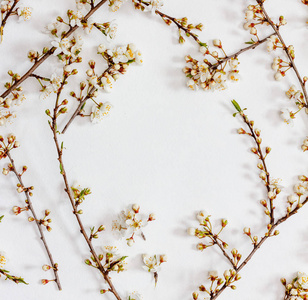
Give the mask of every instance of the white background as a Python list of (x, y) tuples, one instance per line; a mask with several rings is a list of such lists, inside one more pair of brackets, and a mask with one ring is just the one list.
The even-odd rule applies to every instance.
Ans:
[[(108, 101), (114, 105), (110, 117), (94, 127), (87, 119), (77, 119), (63, 137), (65, 147), (64, 160), (70, 184), (77, 180), (83, 186), (91, 187), (92, 193), (83, 205), (84, 214), (82, 218), (86, 228), (103, 224), (108, 228), (95, 243), (98, 253), (103, 245), (117, 245), (123, 255), (128, 255), (128, 272), (112, 275), (112, 280), (123, 299), (132, 291), (138, 290), (146, 300), (191, 299), (191, 294), (201, 284), (207, 285), (208, 270), (217, 270), (221, 273), (230, 266), (215, 247), (199, 253), (196, 249), (197, 239), (186, 234), (187, 227), (197, 226), (195, 215), (201, 209), (208, 210), (216, 226), (223, 217), (229, 219), (229, 224), (222, 236), (230, 245), (230, 250), (235, 246), (245, 257), (251, 249), (250, 241), (241, 233), (245, 226), (251, 227), (254, 234), (264, 234), (267, 221), (258, 202), (265, 197), (265, 189), (258, 176), (257, 159), (249, 150), (254, 144), (248, 137), (237, 135), (236, 129), (242, 126), (241, 119), (232, 117), (234, 109), (229, 101), (236, 99), (262, 131), (263, 144), (273, 149), (267, 160), (269, 170), (273, 178), (281, 178), (284, 189), (276, 204), (278, 215), (284, 213), (286, 199), (300, 174), (307, 174), (307, 154), (301, 151), (300, 146), (307, 133), (307, 116), (304, 112), (297, 116), (294, 127), (287, 126), (280, 118), (279, 111), (286, 107), (295, 109), (283, 93), (297, 80), (291, 70), (281, 83), (274, 80), (274, 72), (270, 66), (275, 54), (267, 52), (265, 45), (239, 56), (241, 80), (237, 83), (229, 83), (227, 91), (211, 93), (188, 90), (182, 69), (185, 65), (184, 56), (190, 54), (201, 60), (197, 45), (190, 39), (183, 45), (177, 44), (177, 30), (173, 25), (169, 27), (157, 16), (135, 10), (129, 1), (116, 13), (110, 13), (105, 5), (94, 16), (97, 21), (104, 22), (116, 19), (119, 26), (117, 38), (109, 47), (134, 42), (144, 55), (144, 66), (130, 66), (128, 72), (117, 81), (111, 94), (101, 93), (100, 102)], [(43, 278), (52, 278), (52, 273), (45, 273), (40, 267), (48, 261), (34, 224), (27, 222), (27, 212), (15, 217), (11, 212), (13, 205), (22, 205), (24, 197), (16, 192), (16, 178), (12, 175), (0, 177), (0, 214), (6, 215), (0, 227), (1, 250), (6, 252), (10, 260), (7, 266), (12, 274), (21, 275), (29, 282), (28, 286), (1, 280), (1, 299), (94, 299), (115, 299), (110, 295), (100, 295), (99, 290), (106, 287), (98, 272), (82, 263), (89, 254), (86, 244), (79, 231), (63, 187), (51, 133), (44, 110), (53, 106), (54, 98), (40, 102), (37, 82), (30, 78), (23, 86), (28, 99), (17, 109), (17, 117), (12, 124), (0, 129), (0, 134), (15, 133), (22, 147), (12, 153), (18, 166), (27, 165), (29, 169), (24, 176), (24, 183), (35, 187), (33, 205), (40, 216), (47, 207), (52, 211), (52, 232), (46, 234), (54, 259), (58, 262), (63, 291), (59, 292), (53, 282), (44, 287), (39, 281)], [(280, 235), (267, 241), (243, 270), (236, 291), (227, 290), (221, 295), (220, 300), (249, 299), (283, 299), (283, 289), (279, 279), (284, 276), (290, 281), (298, 271), (308, 272), (307, 206), (280, 227)], [(245, 7), (255, 1), (205, 0), (168, 0), (161, 11), (175, 17), (187, 17), (193, 23), (203, 22), (206, 29), (199, 35), (202, 41), (210, 43), (215, 38), (220, 38), (227, 53), (231, 54), (244, 46), (251, 36), (243, 28)], [(74, 1), (52, 1), (24, 0), (24, 4), (34, 7), (32, 22), (19, 23), (9, 20), (0, 49), (1, 69), (0, 82), (4, 83), (8, 78), (6, 71), (11, 69), (22, 74), (32, 65), (26, 58), (28, 51), (50, 45), (50, 37), (42, 32), (43, 27), (60, 15), (64, 17), (67, 8), (74, 8)], [(281, 30), (286, 42), (295, 46), (296, 59), (301, 75), (308, 68), (307, 53), (307, 27), (308, 9), (298, 0), (271, 0), (265, 5), (274, 20), (283, 13), (289, 24)], [(111, 234), (111, 224), (119, 212), (134, 203), (139, 203), (143, 213), (155, 212), (157, 220), (145, 228), (146, 242), (137, 236), (135, 245), (131, 248)], [(142, 269), (142, 253), (168, 254), (168, 262), (163, 265), (156, 289), (152, 277)], [(106, 65), (96, 53), (96, 46), (107, 41), (101, 33), (93, 31), (90, 36), (85, 36), (83, 71), (89, 58), (95, 59), (101, 71)], [(55, 71), (60, 72), (60, 65), (53, 56), (37, 70), (37, 74), (48, 76)], [(82, 69), (79, 75), (72, 79), (69, 90), (77, 90), (78, 82), (85, 77)], [(262, 28), (259, 37), (264, 37), (271, 32), (270, 28)], [(6, 166), (7, 161), (1, 160), (1, 168)], [(69, 98), (71, 108), (77, 105)]]

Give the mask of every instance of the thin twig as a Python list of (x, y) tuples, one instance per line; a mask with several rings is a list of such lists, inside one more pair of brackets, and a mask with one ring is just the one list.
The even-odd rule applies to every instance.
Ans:
[(53, 113), (51, 129), (53, 133), (53, 137), (57, 151), (58, 159), (61, 167), (61, 175), (62, 175), (65, 187), (65, 191), (68, 197), (73, 209), (73, 213), (77, 220), (80, 230), (80, 231), (84, 238), (88, 246), (97, 266), (97, 268), (101, 273), (103, 277), (109, 286), (109, 291), (114, 295), (116, 299), (121, 300), (121, 298), (115, 288), (108, 274), (109, 272), (105, 269), (101, 263), (89, 237), (88, 236), (85, 230), (79, 214), (78, 213), (77, 207), (73, 198), (70, 192), (70, 189), (63, 161), (63, 151), (62, 147), (60, 147), (57, 134), (57, 117), (59, 106), (59, 99), (66, 79), (64, 76), (61, 86), (58, 91), (55, 105)]
[[(261, 148), (260, 143), (257, 142), (257, 138), (252, 126), (251, 125), (246, 115), (244, 115), (242, 116), (244, 121), (249, 128), (251, 135), (251, 136), (254, 140), (257, 147), (257, 150), (260, 161), (261, 160), (266, 176), (266, 182), (265, 187), (266, 185), (267, 192), (270, 192), (270, 177), (265, 160), (265, 157), (263, 153)], [(274, 210), (273, 199), (270, 199), (269, 197), (270, 209), (270, 223), (271, 225), (274, 224), (275, 220), (274, 219)]]
[(233, 54), (220, 59), (219, 60), (216, 64), (213, 64), (210, 68), (211, 70), (216, 69), (222, 64), (225, 62), (226, 62), (233, 58), (236, 58), (241, 54), (249, 50), (254, 49), (265, 42), (266, 42), (269, 37), (273, 35), (274, 34), (272, 34), (267, 37), (263, 39), (258, 41), (251, 45), (241, 49)]
[(304, 81), (300, 74), (296, 65), (288, 50), (283, 38), (280, 33), (279, 28), (270, 18), (264, 7), (263, 3), (264, 2), (260, 0), (256, 0), (260, 6), (262, 10), (264, 16), (267, 22), (268, 22), (275, 32), (280, 41), (283, 46), (283, 49), (287, 56), (290, 62), (290, 64), (294, 71), (297, 77), (302, 89), (305, 99), (306, 104), (305, 107), (308, 107), (308, 96)]
[[(234, 268), (237, 274), (243, 269), (257, 251), (267, 239), (271, 237), (271, 235), (276, 227), (277, 227), (282, 223), (286, 221), (287, 219), (296, 214), (301, 207), (305, 205), (308, 201), (308, 197), (306, 197), (306, 199), (300, 204), (302, 205), (297, 205), (297, 206), (293, 211), (277, 220), (272, 226), (267, 235), (264, 236), (260, 241), (260, 242), (255, 245), (254, 244), (254, 248), (246, 258), (240, 265), (239, 267)], [(228, 287), (230, 287), (226, 284), (224, 284), (218, 292), (209, 299), (213, 300), (217, 299), (222, 292)]]
[[(24, 193), (26, 197), (27, 201), (27, 205), (31, 212), (40, 234), (40, 239), (41, 239), (43, 243), (48, 256), (55, 276), (55, 281), (57, 285), (59, 290), (63, 290), (62, 289), (58, 274), (58, 269), (57, 264), (54, 263), (53, 258), (48, 246), (40, 223), (37, 217), (33, 206), (29, 195), (29, 191), (24, 189)], [(15, 166), (14, 161), (11, 155), (8, 150), (7, 155), (10, 161), (12, 167), (11, 169), (16, 176), (18, 180), (22, 187), (25, 187), (23, 183), (22, 179)]]
[(200, 46), (200, 42), (202, 42), (199, 40), (197, 35), (191, 32), (186, 28), (179, 23), (176, 18), (170, 16), (163, 13), (158, 10), (155, 10), (155, 13), (159, 15), (162, 18), (166, 18), (173, 22), (178, 28), (180, 30), (184, 31), (187, 35), (192, 36), (192, 37)]
[[(17, 81), (1, 95), (0, 96), (0, 97), (4, 98), (8, 96), (13, 90), (20, 86), (22, 82), (23, 82), (28, 78), (29, 78), (32, 73), (47, 59), (52, 55), (57, 48), (56, 47), (52, 47), (51, 49), (44, 54), (41, 58), (37, 60), (31, 68)], [(107, 0), (102, 0), (102, 1), (98, 3), (95, 7), (92, 8), (84, 18), (85, 21), (87, 21), (101, 6), (107, 2)], [(65, 34), (64, 38), (69, 36), (76, 31), (79, 27), (77, 25), (73, 27)]]
[[(64, 134), (70, 125), (79, 113), (80, 113), (81, 109), (86, 101), (91, 98), (91, 96), (95, 91), (97, 88), (94, 86), (93, 86), (84, 98), (80, 100), (79, 104), (78, 106), (69, 120), (62, 131), (62, 134)], [(114, 65), (110, 65), (102, 74), (98, 79), (99, 81), (104, 75), (104, 74), (108, 73), (111, 69), (113, 66)]]

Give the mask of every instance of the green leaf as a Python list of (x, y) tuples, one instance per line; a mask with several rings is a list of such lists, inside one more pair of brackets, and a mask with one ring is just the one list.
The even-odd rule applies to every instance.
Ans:
[(4, 215), (3, 215), (1, 216), (0, 217), (0, 224), (1, 222), (4, 217)]
[(199, 43), (200, 46), (208, 47), (208, 45), (206, 43), (200, 42)]
[(231, 102), (234, 106), (237, 111), (239, 112), (243, 111), (242, 110), (238, 103), (234, 100), (231, 101)]
[(255, 42), (252, 38), (251, 41), (247, 42), (244, 43), (246, 44), (250, 44), (251, 45), (256, 43), (256, 40)]
[(60, 170), (61, 172), (59, 173), (63, 174), (63, 170), (64, 172), (63, 167), (61, 162), (60, 165)]
[(61, 144), (61, 150), (63, 150), (63, 141)]

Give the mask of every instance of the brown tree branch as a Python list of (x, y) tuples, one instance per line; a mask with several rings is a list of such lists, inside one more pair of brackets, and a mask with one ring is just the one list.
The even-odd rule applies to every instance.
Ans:
[(87, 234), (84, 227), (79, 214), (77, 207), (73, 198), (70, 192), (70, 187), (68, 183), (67, 175), (65, 169), (63, 161), (63, 150), (59, 143), (57, 134), (57, 116), (59, 108), (59, 99), (66, 79), (64, 76), (60, 89), (58, 90), (57, 97), (53, 113), (51, 128), (58, 156), (58, 160), (60, 164), (61, 174), (62, 175), (65, 187), (65, 191), (68, 197), (70, 202), (73, 209), (73, 213), (77, 220), (80, 230), (80, 231), (84, 238), (94, 259), (98, 269), (109, 286), (109, 291), (114, 295), (117, 300), (122, 300), (115, 288), (108, 274), (108, 272), (102, 265), (90, 239)]
[[(29, 195), (29, 191), (24, 189), (24, 193), (26, 197), (27, 201), (27, 205), (31, 212), (38, 229), (40, 234), (40, 239), (41, 239), (43, 243), (48, 256), (55, 276), (55, 281), (57, 285), (59, 290), (63, 290), (62, 289), (58, 274), (58, 268), (57, 264), (54, 263), (53, 258), (46, 241), (40, 222), (37, 217), (33, 206)], [(16, 176), (18, 180), (22, 187), (25, 187), (23, 183), (22, 179), (15, 166), (14, 161), (9, 151), (7, 151), (7, 155), (10, 161), (12, 168), (10, 168)]]
[(287, 56), (290, 62), (290, 64), (294, 71), (297, 77), (302, 89), (306, 104), (305, 107), (308, 107), (308, 96), (304, 81), (300, 74), (296, 65), (288, 50), (287, 51), (287, 47), (281, 34), (280, 35), (279, 27), (272, 21), (264, 7), (263, 2), (262, 0), (256, 0), (260, 6), (262, 10), (265, 20), (268, 22), (275, 32), (280, 41), (283, 46), (283, 50)]
[[(97, 88), (94, 86), (93, 86), (84, 98), (80, 100), (80, 102), (78, 106), (69, 120), (62, 131), (62, 134), (64, 134), (70, 125), (79, 113), (80, 113), (81, 109), (86, 101), (91, 98), (91, 96), (95, 91)], [(99, 81), (104, 75), (104, 74), (109, 72), (113, 66), (114, 65), (110, 65), (102, 74), (98, 79)]]
[[(308, 201), (308, 197), (306, 197), (306, 199), (299, 205), (295, 208), (288, 214), (287, 214), (276, 221), (268, 232), (268, 234), (263, 237), (258, 244), (254, 245), (254, 248), (246, 258), (240, 265), (239, 267), (234, 268), (237, 274), (243, 269), (257, 251), (263, 244), (267, 239), (271, 237), (271, 235), (276, 228), (282, 223), (284, 222), (292, 216), (296, 214), (301, 207), (305, 205)], [(211, 296), (210, 300), (214, 300), (217, 299), (224, 290), (228, 287), (230, 287), (226, 284), (224, 284), (215, 295)]]
[[(41, 58), (37, 60), (31, 68), (17, 81), (8, 89), (0, 95), (0, 97), (4, 98), (8, 96), (11, 92), (22, 84), (25, 80), (29, 78), (32, 73), (47, 59), (53, 54), (57, 47), (53, 47), (50, 49)], [(92, 8), (84, 18), (85, 21), (89, 19), (101, 6), (107, 2), (107, 0), (101, 0), (97, 5)], [(78, 29), (79, 28), (77, 25), (73, 27), (65, 34), (65, 37), (68, 37)]]

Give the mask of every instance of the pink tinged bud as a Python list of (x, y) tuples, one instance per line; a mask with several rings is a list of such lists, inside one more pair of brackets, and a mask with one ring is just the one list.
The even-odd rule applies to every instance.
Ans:
[(193, 296), (193, 300), (197, 300), (199, 295), (197, 292), (195, 292), (191, 295)]
[(221, 45), (221, 40), (217, 39), (216, 39), (214, 40), (213, 41), (213, 45), (217, 47), (221, 48), (222, 44)]
[(135, 213), (139, 213), (140, 207), (138, 204), (134, 204), (133, 206), (132, 204), (132, 208)]
[(47, 285), (45, 284), (49, 283), (49, 280), (45, 279), (41, 279), (43, 280), (41, 281), (43, 285)]
[(153, 213), (152, 212), (149, 216), (148, 221), (152, 221), (156, 220), (156, 215)]
[(268, 197), (271, 201), (272, 200), (276, 198), (276, 194), (274, 192), (270, 191), (269, 193), (268, 191)]
[(196, 232), (196, 229), (194, 228), (188, 228), (187, 233), (191, 236), (195, 236)]
[(251, 235), (251, 233), (250, 228), (246, 227), (245, 227), (243, 231), (245, 232), (243, 233), (249, 236)]
[(15, 206), (12, 208), (12, 212), (13, 211), (15, 215), (17, 215), (21, 213), (21, 208), (17, 206)]
[(167, 255), (160, 255), (160, 263), (167, 262)]
[(239, 133), (237, 134), (246, 134), (246, 132), (243, 128), (239, 128), (237, 132)]
[(127, 245), (130, 247), (132, 247), (134, 243), (134, 240), (131, 238), (127, 240)]
[(47, 271), (51, 269), (51, 266), (47, 265), (43, 265), (42, 268), (44, 271)]

